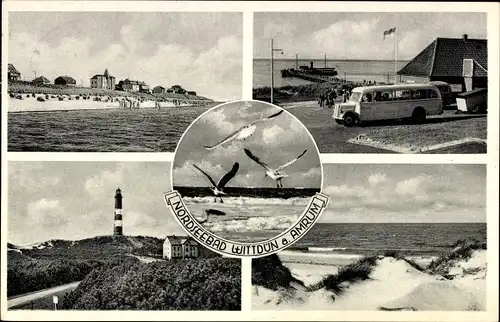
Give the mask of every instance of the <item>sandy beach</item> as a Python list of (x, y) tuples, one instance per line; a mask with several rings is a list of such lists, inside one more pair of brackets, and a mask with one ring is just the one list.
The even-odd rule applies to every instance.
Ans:
[[(449, 259), (430, 269), (431, 262), (438, 260), (437, 257), (410, 256), (405, 258), (388, 256), (380, 256), (374, 257), (366, 277), (354, 270), (367, 267), (359, 264), (363, 256), (357, 255), (316, 253), (292, 251), (285, 251), (278, 254), (281, 262), (299, 282), (291, 281), (288, 287), (279, 287), (273, 290), (260, 285), (253, 285), (252, 310), (385, 310), (389, 311), (416, 310), (452, 310), (456, 311), (485, 310), (486, 300), (486, 249), (475, 249), (468, 258)], [(346, 280), (344, 276), (349, 276), (350, 280)]]
[[(25, 97), (21, 100), (13, 98), (9, 98), (8, 108), (8, 112), (33, 112), (56, 111), (81, 110), (96, 109), (113, 109), (120, 108), (120, 102), (116, 100), (106, 102), (104, 101), (94, 101), (95, 96), (90, 96), (88, 100), (76, 99), (77, 95), (71, 95), (71, 101), (65, 96), (65, 100), (61, 101), (56, 98), (52, 98), (44, 101), (44, 102), (37, 101), (38, 96), (45, 98), (45, 95), (34, 95), (37, 97)], [(166, 101), (168, 102), (159, 102), (160, 108), (180, 107), (193, 106), (193, 105), (186, 102), (175, 106), (174, 102)], [(155, 100), (147, 100), (139, 103), (139, 108), (157, 108)], [(129, 99), (131, 101), (137, 102), (139, 100)], [(117, 99), (124, 99), (124, 97), (120, 97)]]

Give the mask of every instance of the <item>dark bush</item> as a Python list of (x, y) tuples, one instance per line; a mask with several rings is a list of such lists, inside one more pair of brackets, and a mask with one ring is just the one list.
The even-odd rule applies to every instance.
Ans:
[(237, 259), (217, 258), (210, 259), (199, 259), (168, 261), (159, 261), (151, 263), (127, 263), (114, 267), (104, 266), (91, 272), (75, 290), (66, 295), (62, 302), (62, 308), (66, 309), (95, 310), (241, 310), (241, 261)]
[(289, 269), (283, 265), (277, 254), (273, 254), (268, 256), (263, 257), (252, 260), (252, 284), (265, 287), (272, 290), (276, 290), (280, 287), (289, 288), (291, 282), (295, 282), (303, 286), (305, 286), (303, 282), (293, 277)]

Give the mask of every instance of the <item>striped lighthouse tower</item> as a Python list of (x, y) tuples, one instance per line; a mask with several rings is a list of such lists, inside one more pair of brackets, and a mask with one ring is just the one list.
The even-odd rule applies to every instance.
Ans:
[(114, 235), (123, 235), (123, 228), (122, 217), (123, 213), (122, 208), (122, 196), (120, 188), (119, 187), (116, 191), (115, 196), (114, 222)]

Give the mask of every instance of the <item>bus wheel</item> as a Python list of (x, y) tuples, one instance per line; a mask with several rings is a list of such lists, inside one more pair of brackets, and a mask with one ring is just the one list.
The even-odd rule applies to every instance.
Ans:
[(343, 122), (344, 126), (349, 127), (353, 126), (356, 124), (357, 118), (355, 114), (351, 112), (347, 112), (349, 113), (345, 113), (345, 114), (343, 117)]
[(420, 124), (426, 121), (426, 113), (424, 108), (420, 107), (416, 107), (413, 111), (412, 115), (412, 119), (414, 123)]
[(340, 125), (344, 124), (343, 123), (343, 121), (338, 119), (335, 119), (335, 122)]

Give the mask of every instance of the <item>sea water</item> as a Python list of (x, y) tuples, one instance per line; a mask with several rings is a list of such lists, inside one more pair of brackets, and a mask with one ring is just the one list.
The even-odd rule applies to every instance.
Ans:
[(222, 197), (222, 204), (219, 198), (215, 201), (214, 197), (209, 189), (204, 187), (174, 187), (183, 197), (184, 202), (191, 213), (199, 220), (205, 219), (205, 210), (210, 209), (221, 211), (225, 215), (211, 215), (208, 220), (203, 226), (220, 237), (242, 242), (252, 242), (265, 240), (280, 234), (290, 228), (304, 212), (313, 196), (320, 189), (272, 188), (239, 188), (229, 187), (224, 190), (228, 195)]
[[(336, 68), (338, 73), (337, 78), (344, 79), (351, 81), (360, 81), (393, 82), (396, 66), (394, 61), (374, 60), (327, 60), (326, 66), (329, 68)], [(293, 59), (274, 59), (274, 87), (280, 87), (290, 85), (302, 85), (312, 83), (308, 81), (296, 78), (282, 78), (280, 71), (283, 69), (296, 68), (296, 61)], [(271, 82), (270, 69), (270, 59), (253, 59), (253, 88), (269, 87)], [(320, 59), (313, 60), (303, 60), (299, 59), (298, 66), (305, 65), (309, 66), (310, 62), (313, 61), (314, 67), (322, 68), (325, 67), (325, 61)], [(402, 68), (409, 61), (398, 61), (398, 69)]]
[(318, 223), (294, 246), (307, 247), (309, 253), (326, 254), (347, 254), (365, 255), (393, 250), (408, 255), (434, 256), (453, 249), (455, 242), (460, 239), (476, 240), (480, 242), (486, 242), (486, 223), (344, 223)]
[(200, 107), (165, 108), (161, 109), (148, 108), (132, 110), (115, 108), (110, 109), (78, 110), (61, 111), (8, 113), (8, 151), (56, 151), (75, 152), (79, 151), (92, 152), (174, 152), (177, 143), (188, 126), (200, 115), (210, 107)]

